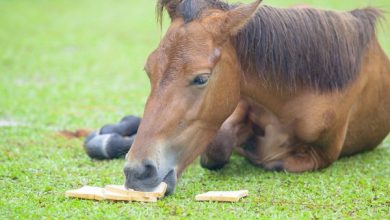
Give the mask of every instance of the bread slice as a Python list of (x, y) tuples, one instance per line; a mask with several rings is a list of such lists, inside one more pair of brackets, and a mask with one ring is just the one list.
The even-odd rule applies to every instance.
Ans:
[(132, 189), (127, 189), (122, 185), (107, 185), (104, 187), (106, 191), (109, 191), (120, 194), (126, 194), (126, 195), (131, 191), (135, 191)]
[(248, 196), (248, 190), (241, 190), (237, 191), (209, 191), (209, 192), (197, 195), (196, 194), (195, 200), (198, 201), (213, 201), (232, 202), (236, 202), (240, 200), (242, 198)]
[(69, 197), (79, 198), (86, 199), (97, 200), (101, 200), (105, 199), (104, 194), (104, 189), (99, 187), (85, 186), (84, 187), (74, 190), (70, 190), (66, 191), (65, 195)]
[(129, 201), (148, 202), (156, 202), (157, 200), (157, 198), (156, 197), (146, 196), (142, 196), (138, 195), (134, 196), (130, 195), (116, 193), (108, 190), (104, 190), (104, 198), (109, 200), (118, 201)]
[(159, 198), (164, 196), (167, 188), (167, 184), (163, 182), (152, 191), (148, 192), (135, 191), (131, 189), (127, 189), (123, 186), (119, 185), (108, 185), (104, 188), (97, 187), (87, 186), (74, 190), (70, 190), (66, 191), (65, 195), (69, 197), (79, 198), (84, 199), (101, 200), (108, 199), (106, 200), (123, 201), (129, 201), (152, 202), (156, 202), (158, 197)]
[(129, 196), (134, 197), (153, 197), (160, 198), (164, 196), (167, 189), (167, 184), (164, 182), (162, 182), (162, 183), (150, 192), (134, 191), (136, 190), (131, 189), (127, 189), (122, 185), (109, 185), (105, 186), (105, 190), (108, 191), (114, 192), (115, 193)]

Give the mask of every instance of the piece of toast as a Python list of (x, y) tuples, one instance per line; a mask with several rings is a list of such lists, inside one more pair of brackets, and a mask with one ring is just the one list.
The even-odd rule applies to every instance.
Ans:
[(131, 195), (121, 194), (117, 193), (104, 189), (104, 198), (109, 200), (118, 201), (129, 201), (148, 202), (156, 202), (158, 198), (150, 196), (135, 195), (137, 196)]
[(133, 197), (152, 197), (161, 198), (164, 196), (167, 189), (167, 184), (164, 182), (163, 182), (158, 186), (153, 190), (154, 191), (148, 192), (136, 191), (131, 189), (127, 189), (122, 185), (109, 185), (105, 186), (105, 190), (124, 195), (127, 195)]
[(69, 197), (80, 198), (84, 199), (99, 200), (103, 200), (105, 199), (104, 194), (104, 189), (99, 187), (84, 186), (84, 187), (74, 190), (70, 190), (66, 191), (65, 195)]
[(248, 196), (248, 190), (241, 190), (237, 191), (209, 191), (209, 192), (197, 195), (196, 194), (195, 200), (198, 201), (212, 201), (231, 202), (236, 202), (240, 200), (242, 198)]
[(66, 191), (65, 195), (69, 197), (79, 198), (84, 199), (101, 200), (108, 199), (106, 200), (123, 201), (129, 201), (152, 202), (156, 202), (158, 198), (164, 197), (167, 187), (167, 183), (162, 183), (151, 192), (147, 192), (135, 191), (131, 189), (127, 189), (123, 186), (117, 185), (108, 185), (104, 188), (97, 187), (85, 186), (79, 189)]
[(135, 191), (132, 189), (127, 189), (122, 185), (106, 185), (104, 188), (109, 191), (120, 194), (125, 194), (127, 195), (129, 191)]

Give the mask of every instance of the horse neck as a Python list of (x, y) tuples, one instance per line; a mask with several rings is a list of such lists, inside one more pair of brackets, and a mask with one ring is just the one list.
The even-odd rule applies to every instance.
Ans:
[(241, 79), (241, 95), (242, 99), (251, 101), (261, 105), (273, 112), (276, 113), (281, 109), (286, 102), (298, 93), (303, 92), (298, 90), (285, 90), (285, 88), (275, 86), (266, 82), (260, 78), (258, 74), (254, 73), (242, 72)]
[(231, 55), (228, 56), (231, 58), (230, 62), (236, 64), (237, 69), (233, 68), (233, 72), (240, 74), (240, 95), (242, 99), (249, 100), (258, 104), (262, 105), (272, 111), (276, 113), (291, 97), (296, 95), (302, 91), (302, 89), (288, 89), (284, 87), (275, 85), (275, 82), (267, 82), (263, 79), (261, 77), (262, 74), (258, 74), (254, 69), (252, 72), (246, 71), (242, 68), (245, 64), (240, 63), (239, 55), (232, 41), (228, 41), (224, 46), (222, 50)]

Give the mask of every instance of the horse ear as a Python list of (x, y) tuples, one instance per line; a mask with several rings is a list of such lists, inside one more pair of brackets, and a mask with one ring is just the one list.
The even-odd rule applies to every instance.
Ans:
[(157, 6), (157, 13), (159, 18), (157, 19), (161, 20), (164, 8), (167, 11), (172, 21), (173, 20), (177, 17), (177, 15), (176, 10), (181, 1), (182, 0), (159, 0)]
[(252, 3), (239, 5), (239, 6), (231, 10), (230, 10), (226, 13), (226, 17), (223, 25), (222, 26), (222, 31), (223, 33), (227, 33), (231, 36), (233, 36), (237, 34), (241, 29), (245, 27), (246, 24), (250, 21), (252, 17), (255, 13), (262, 0), (257, 0), (253, 2)]

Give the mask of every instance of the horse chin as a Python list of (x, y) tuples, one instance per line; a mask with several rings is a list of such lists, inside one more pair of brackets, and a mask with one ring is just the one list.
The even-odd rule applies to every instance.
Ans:
[(167, 184), (167, 188), (166, 195), (170, 195), (173, 194), (176, 185), (177, 179), (177, 175), (175, 170), (174, 169), (170, 171), (169, 171), (167, 175), (164, 177), (162, 182), (165, 182)]

